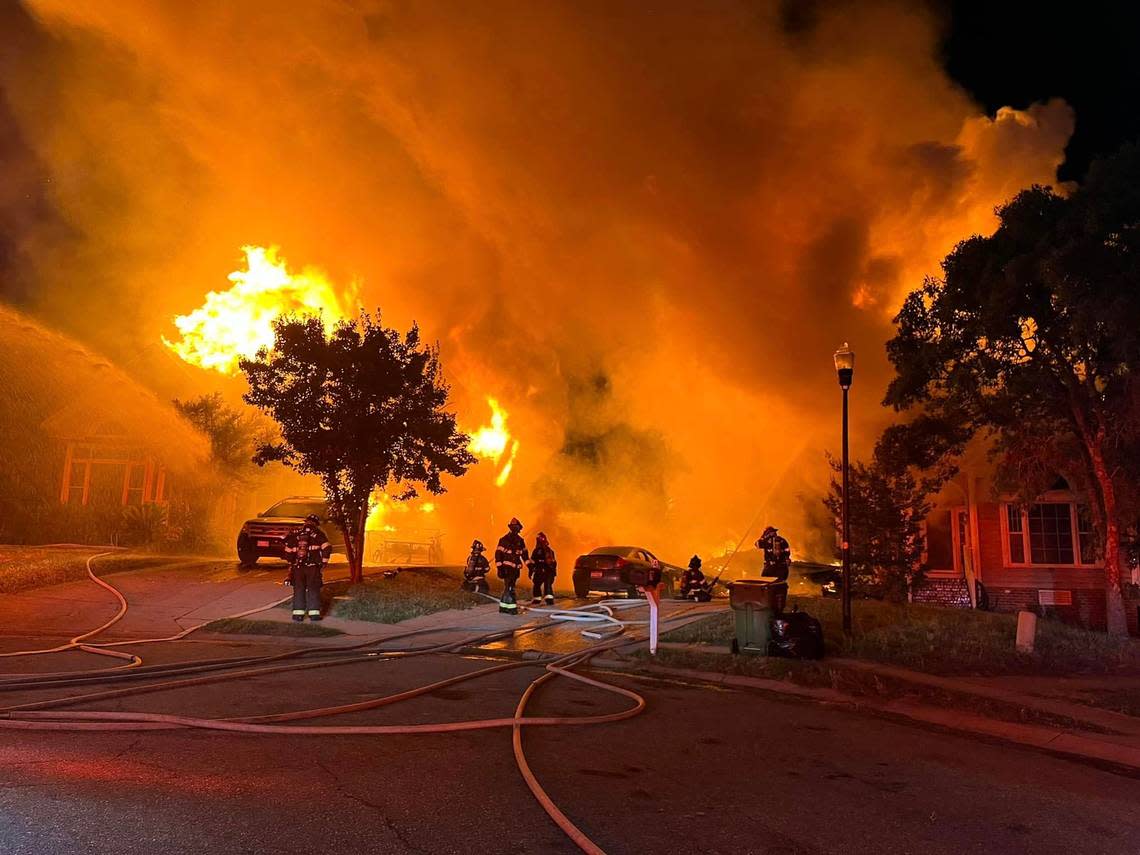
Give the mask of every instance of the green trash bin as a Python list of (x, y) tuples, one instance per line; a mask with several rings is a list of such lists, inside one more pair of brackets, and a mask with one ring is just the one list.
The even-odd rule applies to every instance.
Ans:
[(733, 652), (767, 656), (771, 634), (771, 620), (773, 616), (773, 596), (781, 585), (786, 591), (786, 584), (766, 581), (742, 579), (729, 583), (730, 607), (734, 610), (735, 624), (735, 636), (732, 646)]

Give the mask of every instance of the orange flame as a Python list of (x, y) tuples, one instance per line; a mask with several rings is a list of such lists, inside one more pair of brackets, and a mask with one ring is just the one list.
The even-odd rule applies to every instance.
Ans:
[(280, 314), (294, 312), (301, 314), (322, 314), (328, 320), (336, 321), (346, 317), (346, 304), (351, 302), (352, 293), (339, 292), (318, 270), (308, 268), (299, 273), (289, 273), (285, 260), (278, 257), (278, 247), (243, 246), (247, 267), (229, 274), (228, 278), (233, 284), (228, 290), (208, 292), (202, 305), (188, 314), (175, 317), (173, 322), (181, 337), (173, 342), (163, 337), (163, 343), (186, 362), (227, 374), (237, 373), (239, 359), (255, 356), (259, 349), (273, 345), (272, 321)]
[(505, 455), (506, 461), (499, 469), (496, 478), (496, 485), (502, 487), (510, 476), (520, 443), (517, 439), (513, 439), (506, 426), (508, 415), (495, 398), (487, 396), (486, 400), (491, 410), (491, 421), (489, 425), (485, 425), (472, 432), (468, 448), (474, 455), (491, 460), (497, 467)]
[(391, 513), (397, 514), (406, 513), (413, 508), (420, 513), (426, 516), (434, 514), (437, 509), (436, 503), (432, 501), (422, 501), (415, 505), (393, 500), (385, 491), (377, 490), (372, 495), (369, 502), (369, 512), (366, 519), (365, 530), (375, 532), (396, 532), (401, 528), (389, 521)]
[(397, 530), (395, 526), (385, 521), (390, 511), (397, 510), (405, 510), (404, 506), (394, 503), (387, 494), (378, 491), (372, 494), (370, 501), (370, 506), (365, 526), (365, 531), (376, 531), (393, 532)]

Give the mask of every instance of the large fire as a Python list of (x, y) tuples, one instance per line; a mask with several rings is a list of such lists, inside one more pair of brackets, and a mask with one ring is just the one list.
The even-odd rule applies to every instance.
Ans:
[[(405, 514), (412, 510), (413, 506), (406, 503), (392, 499), (390, 495), (378, 489), (369, 500), (369, 511), (365, 526), (366, 531), (391, 533), (399, 531), (401, 527), (393, 524), (393, 515)], [(422, 515), (421, 522), (412, 524), (413, 526), (422, 525), (425, 519), (430, 523), (437, 508), (434, 501), (421, 501), (414, 505), (415, 510)]]
[[(497, 486), (502, 487), (509, 479), (520, 444), (517, 439), (513, 439), (506, 426), (508, 415), (495, 398), (487, 396), (486, 400), (491, 410), (491, 421), (489, 425), (485, 425), (472, 432), (468, 448), (475, 455), (492, 461), (496, 466), (500, 466), (496, 478)], [(506, 457), (505, 463), (500, 463)]]
[(346, 306), (351, 303), (352, 293), (341, 293), (318, 271), (308, 268), (299, 273), (290, 273), (283, 258), (279, 257), (277, 247), (243, 246), (247, 268), (230, 273), (228, 279), (234, 284), (228, 290), (208, 292), (203, 305), (188, 314), (175, 317), (173, 322), (180, 334), (180, 340), (172, 342), (163, 337), (164, 344), (187, 362), (227, 374), (237, 373), (240, 358), (255, 356), (260, 348), (271, 346), (273, 342), (272, 322), (278, 315), (291, 312), (322, 315), (331, 322), (346, 317)]

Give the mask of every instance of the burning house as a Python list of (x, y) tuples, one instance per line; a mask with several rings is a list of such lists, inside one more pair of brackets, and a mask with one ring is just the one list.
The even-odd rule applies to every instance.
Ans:
[(0, 539), (10, 542), (65, 540), (114, 541), (121, 531), (125, 506), (166, 506), (203, 478), (203, 468), (209, 452), (208, 443), (168, 405), (103, 358), (61, 334), (51, 332), (11, 308), (0, 306), (0, 370), (5, 378), (5, 393), (0, 400), (0, 445), (4, 450), (4, 464), (0, 471)]

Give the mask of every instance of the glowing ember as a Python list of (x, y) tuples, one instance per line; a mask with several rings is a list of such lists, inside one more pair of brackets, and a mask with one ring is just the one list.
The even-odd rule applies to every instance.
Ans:
[(487, 396), (486, 400), (492, 412), (490, 424), (483, 426), (472, 432), (468, 448), (475, 455), (491, 461), (498, 466), (505, 455), (507, 461), (502, 464), (496, 477), (497, 486), (502, 487), (509, 478), (519, 447), (519, 440), (513, 439), (506, 426), (508, 415), (495, 398)]
[(235, 271), (227, 277), (234, 284), (228, 290), (207, 292), (203, 305), (188, 314), (176, 317), (173, 322), (180, 334), (180, 340), (173, 342), (163, 337), (164, 344), (187, 362), (227, 374), (236, 373), (240, 358), (254, 356), (260, 348), (271, 346), (273, 342), (272, 322), (281, 313), (322, 314), (326, 320), (333, 321), (346, 317), (345, 304), (351, 302), (351, 294), (340, 294), (319, 271), (308, 269), (296, 274), (289, 272), (276, 247), (245, 246), (246, 269)]

